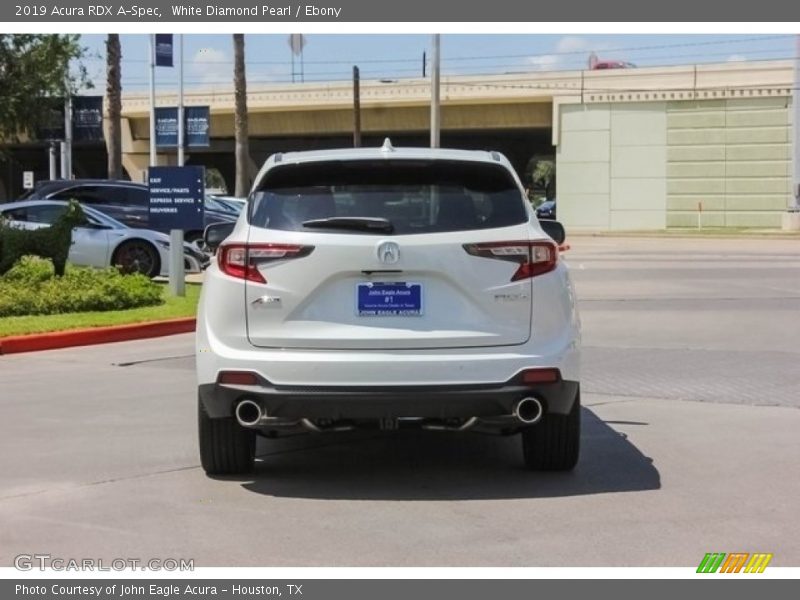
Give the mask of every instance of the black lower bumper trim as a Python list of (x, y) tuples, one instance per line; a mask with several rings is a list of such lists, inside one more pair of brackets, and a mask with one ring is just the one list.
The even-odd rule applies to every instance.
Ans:
[(545, 384), (525, 385), (515, 381), (502, 384), (411, 386), (341, 387), (343, 386), (317, 387), (275, 386), (265, 383), (258, 386), (205, 384), (199, 386), (200, 398), (208, 414), (214, 419), (233, 416), (236, 404), (242, 400), (249, 399), (259, 403), (269, 416), (286, 418), (333, 419), (377, 419), (407, 417), (435, 418), (439, 419), (498, 416), (510, 414), (516, 402), (525, 397), (534, 396), (542, 402), (547, 413), (566, 414), (571, 410), (578, 388), (578, 381), (561, 381)]

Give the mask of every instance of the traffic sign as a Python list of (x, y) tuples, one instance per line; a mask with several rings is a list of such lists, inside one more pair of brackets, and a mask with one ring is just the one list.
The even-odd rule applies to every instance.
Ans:
[(150, 167), (148, 178), (150, 195), (149, 206), (149, 223), (151, 228), (161, 230), (181, 229), (182, 230), (204, 230), (204, 214), (203, 210), (205, 193), (204, 180), (204, 168), (199, 166), (174, 167)]

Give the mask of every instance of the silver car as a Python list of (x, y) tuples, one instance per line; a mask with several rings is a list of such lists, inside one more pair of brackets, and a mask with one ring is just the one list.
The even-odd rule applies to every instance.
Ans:
[[(74, 228), (68, 261), (73, 265), (99, 267), (118, 266), (129, 272), (139, 272), (151, 277), (168, 275), (170, 239), (168, 235), (151, 230), (131, 228), (93, 208), (81, 206), (87, 218), (86, 225)], [(0, 204), (0, 216), (8, 225), (25, 229), (37, 229), (51, 226), (64, 212), (68, 203), (64, 201), (42, 200), (31, 200)], [(208, 264), (208, 257), (195, 247), (184, 243), (184, 262), (187, 273), (199, 272)]]

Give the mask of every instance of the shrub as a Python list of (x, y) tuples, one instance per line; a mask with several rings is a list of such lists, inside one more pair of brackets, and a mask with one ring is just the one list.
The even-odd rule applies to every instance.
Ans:
[(69, 266), (63, 277), (55, 279), (52, 262), (34, 257), (23, 257), (13, 268), (0, 278), (0, 317), (8, 316), (37, 315), (78, 312), (119, 310), (163, 303), (162, 288), (142, 274), (123, 274), (114, 268), (100, 269)]
[(8, 281), (22, 284), (26, 283), (34, 285), (45, 281), (54, 277), (54, 269), (52, 261), (33, 256), (24, 256), (0, 279), (4, 282)]

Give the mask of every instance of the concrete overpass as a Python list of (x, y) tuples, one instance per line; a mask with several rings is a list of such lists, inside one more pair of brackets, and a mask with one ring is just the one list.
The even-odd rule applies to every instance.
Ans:
[[(532, 156), (556, 156), (559, 218), (569, 227), (588, 229), (658, 229), (677, 226), (695, 226), (700, 218), (704, 226), (778, 226), (790, 194), (790, 113), (792, 66), (790, 61), (765, 61), (600, 71), (532, 72), (485, 76), (451, 76), (442, 79), (442, 145), (471, 148), (492, 148), (505, 152), (520, 172)], [(352, 132), (352, 90), (350, 82), (249, 86), (248, 95), (253, 170), (273, 151), (350, 145)], [(430, 81), (423, 78), (397, 81), (361, 81), (362, 128), (365, 144), (378, 143), (387, 134), (399, 145), (428, 144)], [(233, 89), (191, 90), (186, 96), (186, 104), (211, 106), (211, 147), (190, 154), (187, 162), (219, 168), (228, 181), (233, 181)], [(145, 93), (126, 93), (123, 98), (123, 164), (131, 179), (142, 181), (149, 157), (149, 96)], [(157, 106), (176, 105), (175, 94), (159, 94)], [(174, 163), (174, 154), (159, 154), (159, 164)]]

